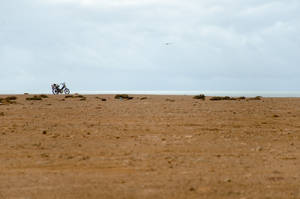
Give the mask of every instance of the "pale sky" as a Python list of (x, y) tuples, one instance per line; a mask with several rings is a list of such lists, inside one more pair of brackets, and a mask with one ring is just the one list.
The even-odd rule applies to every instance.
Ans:
[(180, 0), (0, 0), (0, 93), (50, 92), (50, 84), (65, 81), (72, 91), (135, 90), (187, 90), (282, 91), (300, 91), (300, 0), (294, 0)]

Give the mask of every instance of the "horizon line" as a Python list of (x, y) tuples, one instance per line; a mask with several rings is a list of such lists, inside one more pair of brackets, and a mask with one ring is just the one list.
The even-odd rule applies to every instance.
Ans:
[[(203, 91), (197, 90), (184, 91), (180, 90), (153, 90), (149, 91), (135, 90), (120, 90), (98, 91), (94, 90), (86, 91), (72, 91), (71, 89), (71, 94), (77, 93), (84, 94), (93, 94), (95, 95), (100, 94), (98, 95), (105, 94), (122, 94), (145, 95), (194, 95), (203, 94), (209, 96), (214, 96), (219, 95), (224, 96), (228, 95), (229, 96), (242, 96), (253, 97), (257, 96), (268, 97), (300, 97), (300, 91), (223, 91), (217, 91), (201, 90)], [(24, 92), (0, 93), (0, 95), (10, 95), (12, 94), (21, 95), (25, 93), (32, 94), (53, 94), (51, 93), (53, 92), (50, 91), (46, 92)]]

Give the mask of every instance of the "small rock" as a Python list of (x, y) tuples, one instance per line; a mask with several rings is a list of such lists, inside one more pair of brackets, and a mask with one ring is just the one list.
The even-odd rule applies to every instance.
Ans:
[(263, 148), (259, 146), (257, 147), (256, 147), (255, 151), (259, 151), (258, 152), (263, 150)]
[(84, 156), (80, 159), (83, 160), (87, 160), (91, 158), (88, 156)]
[(175, 100), (171, 99), (166, 99), (165, 101), (171, 102), (175, 102)]
[(41, 156), (41, 157), (46, 158), (50, 157), (48, 156), (50, 155), (46, 153), (42, 153)]
[(107, 101), (107, 99), (99, 97), (96, 97), (96, 99), (98, 99), (102, 101)]
[(73, 159), (75, 157), (71, 155), (70, 155), (66, 158), (69, 159)]
[(223, 181), (226, 182), (230, 182), (233, 181), (229, 178), (227, 178)]

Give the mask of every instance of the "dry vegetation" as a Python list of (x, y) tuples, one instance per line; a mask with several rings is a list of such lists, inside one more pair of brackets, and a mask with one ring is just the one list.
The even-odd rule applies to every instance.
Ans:
[[(0, 199), (42, 198), (70, 198), (74, 199), (111, 198), (171, 198), (245, 199), (256, 198), (261, 199), (300, 198), (300, 175), (299, 171), (300, 159), (300, 98), (262, 98), (231, 100), (197, 100), (190, 96), (135, 96), (130, 100), (117, 100), (111, 95), (82, 96), (78, 94), (68, 97), (63, 95), (49, 96), (44, 99), (41, 95), (31, 96), (26, 95), (8, 96), (1, 96), (0, 117)], [(25, 100), (28, 98), (40, 98), (44, 100)], [(106, 99), (105, 104), (101, 99)]]
[(117, 94), (117, 96), (116, 94), (114, 98), (116, 99), (125, 100), (130, 100), (134, 98), (126, 94)]
[(242, 96), (243, 97), (234, 97), (224, 96), (226, 97), (214, 96), (216, 97), (212, 97), (209, 99), (213, 101), (226, 100), (245, 100), (246, 98)]
[(203, 94), (199, 94), (201, 95), (197, 95), (192, 98), (197, 99), (205, 100), (205, 95)]
[(40, 96), (35, 95), (32, 97), (27, 97), (26, 100), (42, 100), (42, 97)]
[(7, 104), (15, 104), (16, 102), (17, 97), (15, 96), (6, 96), (8, 97), (0, 98), (0, 105)]

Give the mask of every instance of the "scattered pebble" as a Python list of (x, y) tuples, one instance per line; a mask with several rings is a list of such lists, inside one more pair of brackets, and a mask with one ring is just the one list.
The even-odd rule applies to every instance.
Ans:
[(189, 191), (190, 190), (191, 191), (195, 191), (195, 188), (194, 187), (190, 187)]
[(259, 151), (258, 152), (263, 150), (263, 148), (259, 146), (257, 147), (256, 147), (255, 151)]
[(226, 182), (231, 182), (233, 181), (229, 178), (227, 178), (223, 181)]
[(38, 96), (34, 95), (36, 96), (26, 98), (26, 100), (42, 100), (42, 97)]
[(166, 101), (171, 102), (175, 102), (175, 100), (171, 99), (166, 99)]
[(84, 156), (80, 159), (83, 160), (87, 160), (91, 158), (88, 156)]
[(98, 99), (102, 101), (107, 101), (107, 99), (99, 97), (96, 97), (96, 99)]

